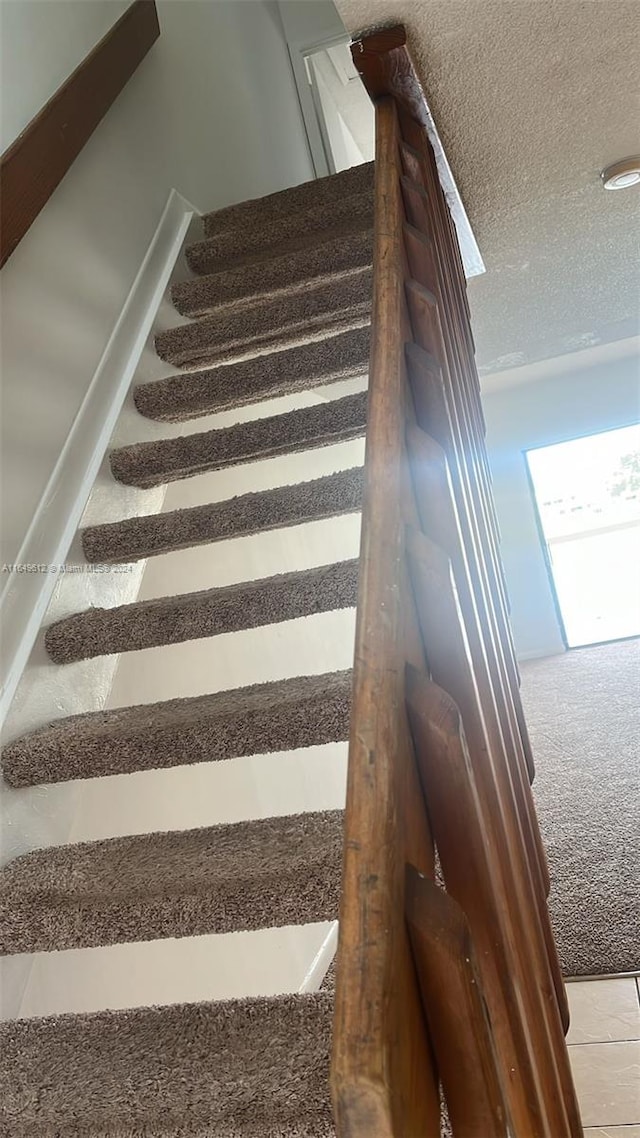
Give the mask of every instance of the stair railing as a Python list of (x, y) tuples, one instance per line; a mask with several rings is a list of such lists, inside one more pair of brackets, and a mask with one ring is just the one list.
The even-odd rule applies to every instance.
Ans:
[(484, 440), (484, 427), (461, 257), (427, 132), (428, 111), (401, 27), (369, 36), (353, 45), (353, 55), (376, 106), (374, 281), (365, 478), (332, 1067), (332, 1091), (338, 1135), (348, 1138), (438, 1138), (442, 1089), (455, 1138), (579, 1138), (582, 1132), (564, 1037), (569, 1022), (566, 997), (547, 910), (549, 877), (531, 794), (534, 767), (522, 709)]

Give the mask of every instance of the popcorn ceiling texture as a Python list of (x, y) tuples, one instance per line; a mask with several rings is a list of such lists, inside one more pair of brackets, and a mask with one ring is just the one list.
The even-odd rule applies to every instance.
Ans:
[(376, 24), (404, 24), (434, 119), (488, 271), (468, 283), (480, 372), (489, 373), (628, 337), (637, 331), (640, 243), (637, 190), (604, 192), (599, 171), (616, 159), (640, 152), (640, 101), (637, 82), (637, 48), (640, 41), (640, 6), (636, 0), (483, 0), (336, 0), (337, 8), (352, 35)]

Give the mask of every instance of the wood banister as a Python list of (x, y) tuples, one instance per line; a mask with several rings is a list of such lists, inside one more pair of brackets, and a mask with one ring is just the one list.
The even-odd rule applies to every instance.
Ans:
[(26, 233), (100, 122), (160, 34), (155, 0), (135, 0), (0, 158), (0, 267), (4, 264)]
[[(455, 1138), (579, 1138), (582, 1132), (566, 1049), (567, 1001), (547, 910), (548, 870), (530, 790), (534, 767), (522, 708), (484, 437), (485, 431), (462, 262), (430, 138), (434, 129), (402, 27), (358, 39), (351, 50), (376, 107), (374, 274), (365, 479), (332, 1066), (332, 1091), (338, 1138), (439, 1138), (438, 1084), (443, 1086)], [(436, 852), (445, 888), (433, 879)]]

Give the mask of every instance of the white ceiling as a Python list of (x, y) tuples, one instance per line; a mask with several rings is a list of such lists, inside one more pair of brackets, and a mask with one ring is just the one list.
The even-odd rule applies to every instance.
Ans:
[(468, 282), (480, 372), (486, 374), (629, 337), (637, 331), (640, 289), (640, 190), (604, 191), (599, 176), (601, 169), (616, 159), (640, 153), (640, 103), (637, 68), (640, 43), (640, 0), (334, 0), (346, 26), (353, 35), (379, 24), (403, 23), (439, 133), (486, 264), (487, 273)]

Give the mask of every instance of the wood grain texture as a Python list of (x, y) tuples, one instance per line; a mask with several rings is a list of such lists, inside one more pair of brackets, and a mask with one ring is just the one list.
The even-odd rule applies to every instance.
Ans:
[(420, 669), (407, 668), (406, 696), (421, 778), (447, 891), (465, 911), (477, 952), (484, 993), (488, 1005), (497, 1049), (497, 1062), (515, 1134), (547, 1134), (542, 1088), (537, 1077), (535, 1043), (528, 1028), (520, 993), (523, 975), (510, 914), (510, 898), (505, 895), (493, 831), (484, 815), (460, 713), (452, 698)]
[(505, 691), (503, 678), (498, 667), (494, 630), (484, 609), (482, 594), (474, 591), (452, 487), (446, 455), (442, 447), (419, 427), (413, 425), (408, 428), (407, 441), (423, 532), (447, 553), (451, 560), (460, 607), (473, 665), (479, 700), (492, 752), (500, 763), (511, 766), (514, 803), (518, 813), (558, 1002), (565, 1030), (569, 1021), (569, 1008), (546, 902), (548, 878), (546, 862), (530, 787), (519, 754), (513, 754), (514, 741), (509, 732), (508, 709), (509, 693)]
[(548, 1138), (579, 1138), (580, 1123), (554, 984), (550, 967), (531, 866), (526, 853), (525, 837), (519, 813), (512, 769), (492, 747), (478, 696), (475, 671), (454, 582), (451, 563), (445, 552), (423, 534), (415, 530), (407, 534), (407, 552), (426, 653), (433, 681), (450, 695), (460, 709), (482, 811), (495, 848), (495, 865), (500, 877), (500, 889), (513, 924), (513, 934), (523, 1006), (523, 1019), (535, 1045), (536, 1072), (542, 1091), (541, 1104)]
[(474, 507), (483, 521), (479, 536), (490, 570), (488, 585), (492, 592), (504, 669), (508, 673), (513, 703), (512, 712), (517, 724), (520, 743), (531, 781), (535, 773), (534, 761), (519, 692), (519, 676), (508, 616), (509, 604), (499, 547), (499, 532), (491, 488), (491, 478), (484, 440), (485, 430), (464, 274), (450, 214), (439, 190), (438, 173), (433, 155), (420, 127), (408, 114), (402, 117), (403, 140), (401, 150), (403, 166), (412, 181), (412, 193), (408, 193), (407, 179), (403, 179), (403, 193), (409, 221), (430, 236), (439, 275), (438, 303), (441, 311), (443, 364), (463, 436), (457, 441), (462, 459), (467, 458), (474, 474), (470, 488), (474, 498)]
[(353, 60), (372, 99), (390, 95), (394, 98), (398, 109), (407, 113), (428, 132), (433, 129), (433, 120), (427, 102), (426, 96), (410, 53), (404, 26), (398, 25), (392, 27), (379, 29), (358, 38), (353, 42), (351, 49)]
[(492, 1033), (485, 1006), (483, 986), (468, 925), (462, 910), (450, 896), (409, 865), (406, 874), (406, 912), (423, 1001), (454, 1138), (508, 1138), (507, 1111), (499, 1079)]
[(437, 1085), (404, 915), (404, 872), (407, 859), (426, 875), (433, 872), (433, 850), (416, 768), (404, 701), (404, 658), (415, 650), (405, 642), (406, 600), (410, 597), (403, 552), (403, 507), (411, 513), (412, 503), (406, 499), (407, 477), (404, 443), (405, 370), (403, 344), (408, 328), (403, 285), (397, 118), (392, 99), (380, 101), (377, 111), (373, 310), (365, 478), (351, 732), (345, 825), (345, 844), (332, 1059), (332, 1093), (337, 1131), (344, 1138), (438, 1138), (439, 1108)]
[(136, 0), (53, 96), (3, 155), (0, 161), (0, 265), (5, 263), (48, 200), (110, 107), (160, 34), (155, 0)]

